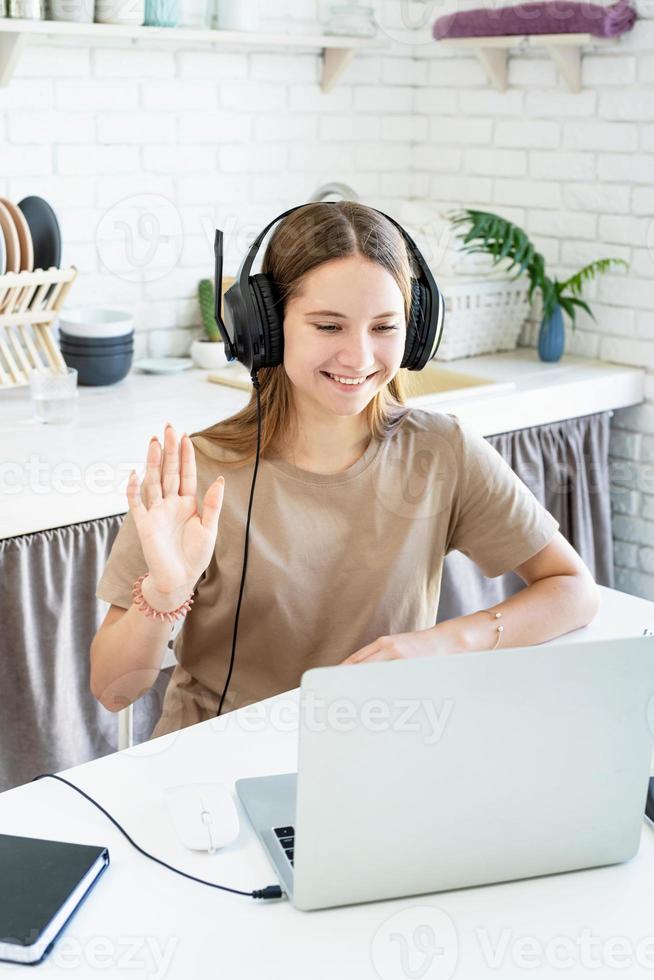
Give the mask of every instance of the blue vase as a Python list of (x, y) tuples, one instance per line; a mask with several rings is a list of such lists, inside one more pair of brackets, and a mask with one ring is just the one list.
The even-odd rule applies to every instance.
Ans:
[(564, 349), (565, 337), (563, 315), (561, 307), (557, 303), (549, 317), (542, 320), (538, 337), (538, 351), (540, 359), (547, 362), (554, 362), (560, 359)]

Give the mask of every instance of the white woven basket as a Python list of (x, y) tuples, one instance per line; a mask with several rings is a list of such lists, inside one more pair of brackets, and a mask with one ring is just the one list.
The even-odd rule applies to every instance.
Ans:
[(450, 360), (482, 354), (516, 349), (523, 326), (530, 312), (530, 304), (527, 297), (529, 283), (525, 276), (513, 281), (508, 278), (488, 278), (459, 277), (450, 279), (437, 279), (445, 299), (445, 313), (443, 337), (434, 360)]

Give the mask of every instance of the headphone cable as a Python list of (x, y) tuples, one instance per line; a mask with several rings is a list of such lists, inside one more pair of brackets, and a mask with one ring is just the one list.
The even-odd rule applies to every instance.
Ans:
[(34, 777), (32, 781), (36, 781), (46, 778), (50, 778), (62, 783), (74, 790), (101, 811), (139, 853), (167, 869), (183, 877), (204, 885), (235, 894), (258, 899), (268, 899), (281, 898), (283, 894), (281, 887), (277, 885), (269, 885), (262, 889), (251, 891), (244, 891), (219, 884), (199, 878), (173, 866), (148, 852), (137, 843), (133, 839), (117, 820), (97, 801), (78, 786), (61, 776), (53, 773), (45, 773)]
[(220, 701), (216, 717), (220, 715), (231, 678), (235, 659), (236, 641), (244, 583), (247, 567), (250, 519), (251, 515), (254, 491), (259, 462), (261, 435), (261, 420), (260, 387), (256, 369), (250, 373), (252, 382), (256, 394), (257, 408), (257, 443), (255, 464), (253, 474), (248, 507), (242, 573), (233, 631), (231, 656), (227, 678)]
[[(52, 778), (70, 787), (101, 811), (116, 827), (136, 850), (146, 857), (173, 872), (196, 882), (225, 891), (258, 899), (272, 899), (281, 898), (283, 894), (282, 889), (276, 884), (261, 889), (248, 892), (232, 888), (199, 878), (181, 870), (156, 857), (137, 844), (120, 824), (105, 808), (79, 787), (59, 775), (47, 773), (34, 777), (34, 781), (46, 778)], [(220, 715), (234, 666), (237, 631), (245, 577), (247, 566), (250, 520), (260, 452), (261, 430), (260, 387), (256, 371), (252, 371), (251, 379), (256, 393), (257, 407), (257, 443), (255, 464), (249, 499), (246, 528), (243, 566), (233, 632), (231, 658), (226, 683), (221, 698), (217, 714)]]

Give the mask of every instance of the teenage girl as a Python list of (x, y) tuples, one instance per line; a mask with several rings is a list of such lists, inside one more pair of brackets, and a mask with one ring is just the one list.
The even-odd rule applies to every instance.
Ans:
[[(406, 408), (404, 397), (412, 375), (402, 367), (411, 297), (412, 261), (401, 233), (378, 211), (353, 202), (329, 202), (296, 209), (277, 225), (266, 249), (261, 269), (274, 280), (283, 310), (283, 364), (258, 370), (261, 411), (260, 461), (253, 501), (246, 580), (242, 597), (235, 662), (223, 710), (231, 710), (297, 687), (304, 670), (317, 666), (458, 653), (540, 643), (589, 623), (598, 608), (598, 591), (588, 568), (558, 530), (558, 525), (492, 446), (449, 414)], [(175, 642), (176, 663), (155, 737), (215, 716), (227, 680), (244, 554), (244, 537), (257, 441), (257, 404), (254, 390), (246, 408), (190, 437), (167, 425), (162, 440), (151, 437), (142, 484), (133, 471), (127, 486), (129, 511), (117, 536), (96, 594), (111, 605), (91, 647), (91, 689), (106, 709), (118, 710), (147, 692), (157, 678), (172, 626), (165, 613), (185, 618)], [(468, 555), (489, 577), (515, 570), (527, 588), (491, 608), (436, 624), (443, 557), (454, 548)]]

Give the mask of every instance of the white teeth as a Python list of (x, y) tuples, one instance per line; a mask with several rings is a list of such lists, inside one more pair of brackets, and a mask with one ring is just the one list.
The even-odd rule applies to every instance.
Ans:
[(346, 378), (338, 376), (331, 374), (328, 376), (335, 380), (345, 384), (356, 385), (361, 384), (368, 379), (366, 378), (354, 379), (350, 378)]

